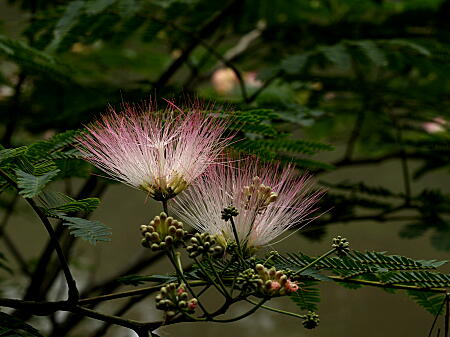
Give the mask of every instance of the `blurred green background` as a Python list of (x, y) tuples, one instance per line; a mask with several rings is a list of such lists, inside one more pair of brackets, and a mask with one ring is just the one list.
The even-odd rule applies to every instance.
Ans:
[[(179, 102), (192, 98), (215, 102), (216, 107), (231, 110), (255, 111), (256, 119), (242, 127), (235, 148), (240, 151), (296, 164), (298, 168), (315, 174), (318, 182), (330, 190), (320, 206), (326, 214), (303, 230), (274, 247), (282, 251), (302, 251), (313, 256), (327, 250), (330, 240), (337, 235), (347, 236), (354, 249), (384, 251), (420, 259), (447, 259), (450, 248), (450, 199), (449, 195), (450, 133), (450, 0), (277, 0), (208, 1), (200, 0), (10, 0), (0, 2), (0, 141), (3, 147), (26, 145), (67, 130), (78, 129), (112, 106), (120, 109), (121, 102), (137, 102), (150, 99), (173, 98)], [(321, 324), (316, 330), (306, 331), (297, 320), (261, 312), (243, 321), (225, 326), (187, 324), (162, 328), (160, 336), (233, 335), (241, 337), (282, 335), (289, 336), (427, 336), (433, 317), (404, 295), (392, 295), (377, 289), (351, 290), (324, 283), (320, 306)], [(145, 201), (145, 194), (97, 177), (92, 167), (79, 161), (59, 162), (63, 174), (53, 188), (74, 196), (86, 185), (90, 195), (103, 196), (101, 206), (90, 216), (112, 226), (112, 242), (93, 247), (63, 235), (65, 248), (82, 288), (94, 294), (105, 280), (116, 277), (150, 253), (140, 247), (138, 227), (160, 211), (160, 205)], [(30, 288), (33, 271), (46, 243), (46, 235), (24, 203), (18, 201), (10, 218), (4, 221), (14, 197), (11, 192), (0, 195), (2, 228), (0, 247), (14, 270), (13, 277), (0, 269), (1, 294), (13, 297), (57, 298), (62, 292), (56, 261), (44, 288)], [(30, 321), (48, 336), (132, 336), (130, 332), (117, 328), (101, 331), (101, 324), (88, 320), (76, 325), (63, 314)], [(152, 299), (148, 298), (126, 313), (127, 317), (148, 319), (158, 317)], [(144, 263), (136, 273), (165, 272), (166, 265), (161, 261), (149, 268)], [(100, 310), (113, 312), (126, 302), (118, 301), (114, 305), (101, 305)], [(296, 309), (288, 300), (278, 300), (279, 307)]]

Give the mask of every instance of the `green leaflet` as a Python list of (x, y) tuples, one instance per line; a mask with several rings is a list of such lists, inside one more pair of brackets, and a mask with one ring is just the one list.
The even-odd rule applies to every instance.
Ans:
[(81, 218), (67, 216), (65, 215), (57, 215), (60, 219), (64, 220), (64, 225), (68, 226), (70, 233), (76, 237), (80, 237), (85, 240), (94, 245), (100, 241), (106, 242), (111, 241), (110, 236), (111, 234), (110, 227), (109, 227), (98, 221), (89, 220)]
[(25, 172), (19, 169), (16, 170), (18, 189), (19, 187), (19, 194), (26, 198), (32, 198), (40, 194), (45, 187), (53, 178), (57, 176), (60, 171), (59, 169), (55, 169), (40, 176), (36, 176)]

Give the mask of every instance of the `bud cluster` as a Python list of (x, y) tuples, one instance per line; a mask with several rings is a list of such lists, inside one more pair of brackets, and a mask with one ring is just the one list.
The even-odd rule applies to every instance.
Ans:
[(156, 308), (165, 311), (166, 317), (170, 319), (180, 312), (193, 313), (198, 303), (197, 299), (193, 298), (189, 300), (189, 296), (182, 283), (178, 288), (176, 283), (171, 283), (161, 288), (159, 293), (156, 296)]
[(221, 213), (221, 218), (226, 221), (229, 221), (231, 218), (236, 216), (239, 215), (239, 212), (237, 208), (232, 205), (230, 205), (222, 210)]
[(346, 238), (342, 238), (341, 236), (336, 237), (338, 238), (333, 238), (332, 243), (332, 249), (333, 247), (336, 251), (336, 254), (339, 256), (346, 256), (350, 250), (349, 245), (350, 245)]
[(162, 178), (156, 179), (157, 183), (153, 186), (151, 185), (147, 185), (140, 187), (149, 192), (149, 195), (154, 199), (158, 201), (162, 201), (167, 200), (173, 198), (184, 190), (188, 187), (188, 183), (180, 173), (173, 171), (169, 178)]
[(183, 229), (183, 225), (180, 221), (175, 220), (171, 217), (168, 217), (166, 213), (161, 212), (159, 216), (155, 216), (153, 220), (147, 225), (141, 225), (141, 232), (144, 238), (142, 240), (142, 245), (147, 248), (150, 248), (154, 251), (162, 250), (170, 247), (177, 241), (182, 241), (185, 235), (185, 231)]
[(200, 255), (205, 255), (209, 254), (215, 257), (222, 256), (224, 252), (224, 248), (222, 246), (218, 241), (216, 237), (207, 233), (196, 233), (194, 237), (191, 238), (190, 244), (186, 249), (189, 254), (189, 257), (194, 258)]
[(304, 316), (304, 321), (302, 322), (303, 326), (307, 329), (312, 329), (318, 326), (320, 321), (319, 316), (319, 315), (314, 312), (310, 311), (305, 315)]
[(290, 294), (292, 292), (296, 292), (299, 288), (296, 282), (291, 281), (283, 271), (278, 271), (273, 267), (269, 269), (265, 268), (262, 264), (256, 264), (255, 270), (249, 269), (241, 273), (238, 279), (240, 283), (248, 284), (252, 284), (256, 287), (258, 291), (264, 295), (273, 296)]

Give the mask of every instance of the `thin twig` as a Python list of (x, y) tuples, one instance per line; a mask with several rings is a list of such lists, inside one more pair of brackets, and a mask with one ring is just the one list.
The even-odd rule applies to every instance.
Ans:
[(431, 337), (432, 335), (432, 333), (438, 318), (444, 306), (444, 305), (447, 301), (447, 297), (444, 297), (444, 300), (443, 300), (438, 312), (437, 313), (435, 316), (429, 332), (428, 337)]
[(447, 337), (448, 337), (449, 331), (449, 327), (450, 309), (450, 294), (448, 293), (446, 293), (445, 301), (446, 305), (445, 323), (445, 327), (444, 336)]
[[(78, 301), (79, 295), (78, 290), (74, 279), (72, 275), (66, 259), (59, 243), (56, 237), (52, 226), (49, 220), (41, 210), (36, 204), (33, 199), (29, 198), (24, 198), (34, 211), (40, 219), (47, 231), (50, 237), (51, 243), (55, 252), (56, 252), (68, 286), (68, 297), (69, 301), (74, 302)], [(6, 179), (12, 186), (18, 188), (16, 182), (4, 171), (0, 168), (0, 175)]]

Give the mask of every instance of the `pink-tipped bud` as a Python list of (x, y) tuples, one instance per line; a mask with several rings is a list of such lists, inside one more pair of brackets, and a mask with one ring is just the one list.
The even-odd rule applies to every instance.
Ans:
[(188, 303), (188, 309), (193, 311), (194, 310), (195, 310), (198, 304), (198, 303), (197, 299), (193, 298), (195, 299), (191, 299)]
[(296, 292), (299, 288), (298, 284), (295, 282), (293, 282), (289, 280), (287, 280), (285, 285), (285, 289), (288, 291), (292, 292)]
[(279, 290), (281, 286), (279, 282), (275, 281), (274, 280), (271, 284), (271, 289), (275, 291)]

